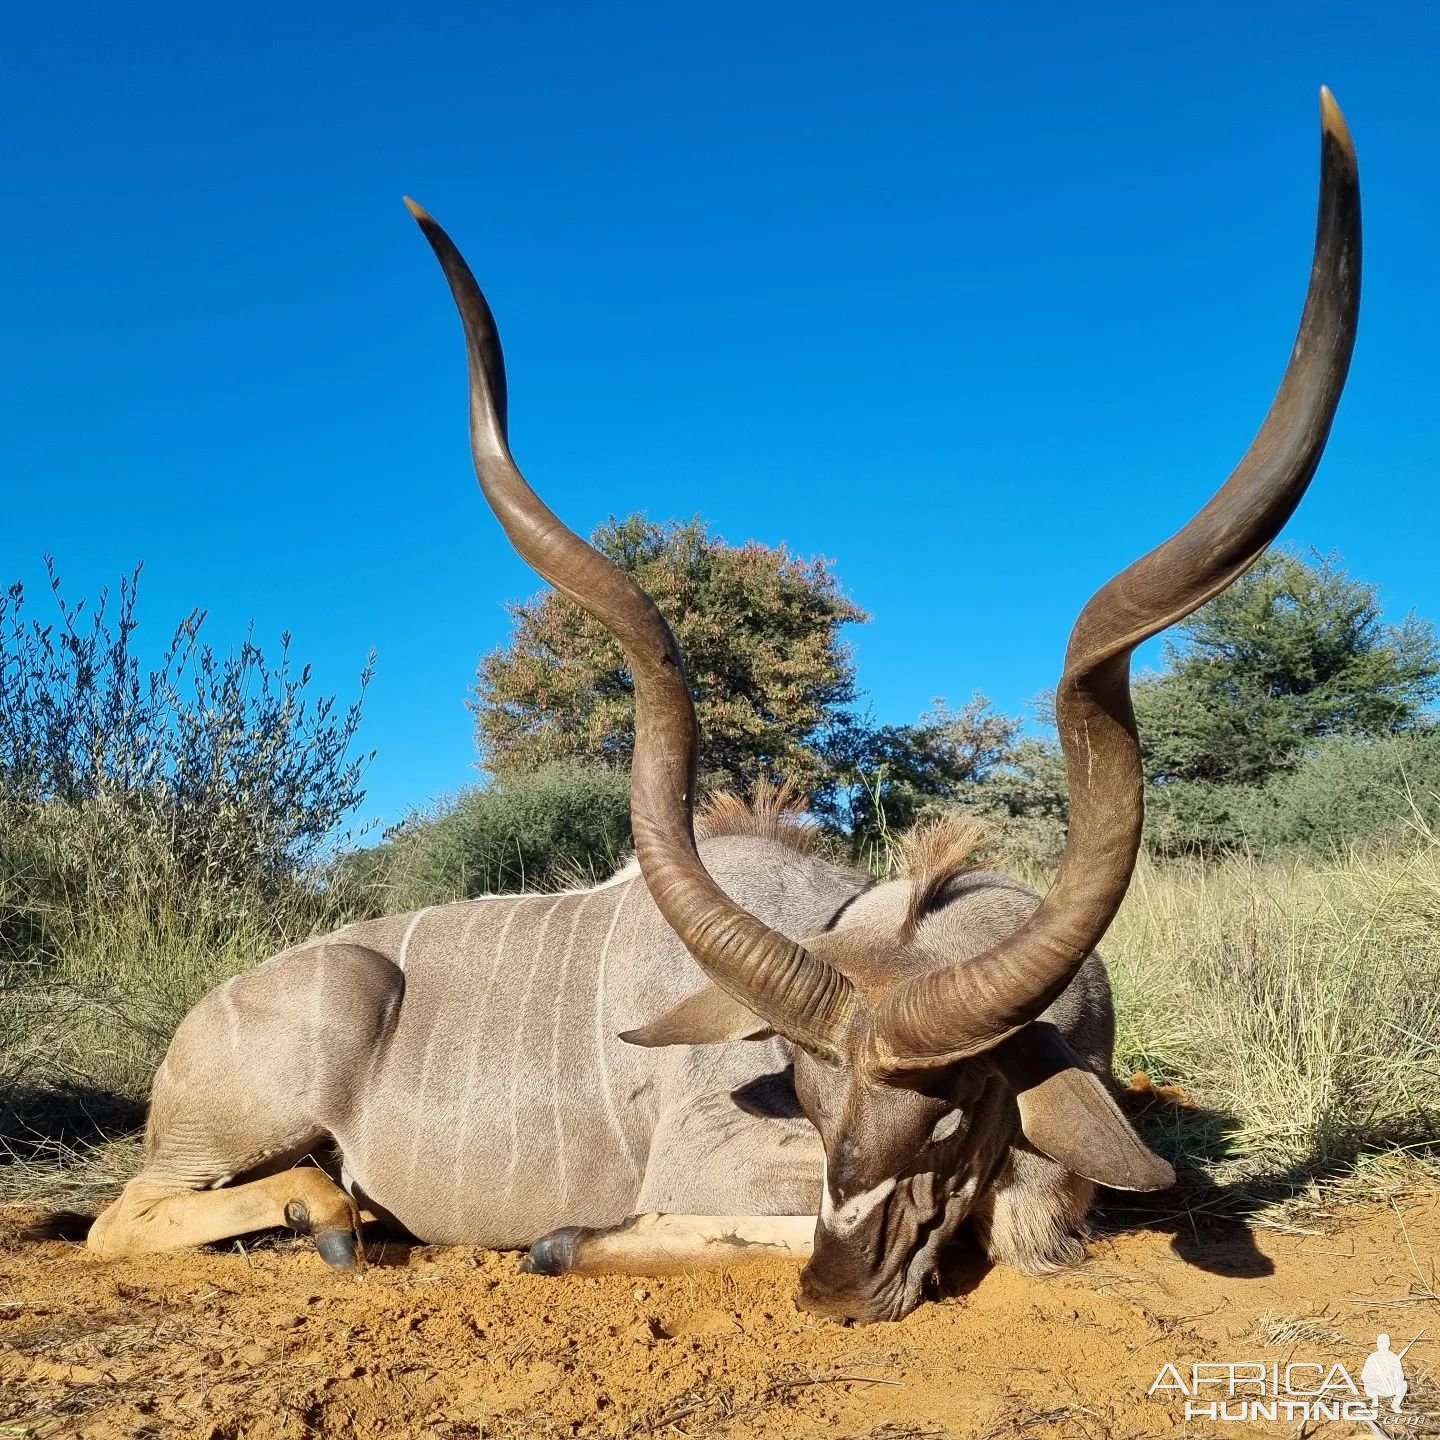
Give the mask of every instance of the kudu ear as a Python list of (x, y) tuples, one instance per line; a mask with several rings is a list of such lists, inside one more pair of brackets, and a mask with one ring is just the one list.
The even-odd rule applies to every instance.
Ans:
[(1015, 1092), (1023, 1133), (1031, 1145), (1079, 1176), (1116, 1189), (1136, 1191), (1162, 1190), (1175, 1182), (1173, 1167), (1146, 1147), (1133, 1130), (1100, 1078), (1085, 1065), (1054, 1025), (1035, 1021), (990, 1052), (989, 1057)]
[(713, 984), (709, 984), (645, 1026), (621, 1033), (618, 1038), (629, 1044), (646, 1047), (714, 1044), (742, 1040), (757, 1040), (770, 1037), (774, 1032), (765, 1021)]

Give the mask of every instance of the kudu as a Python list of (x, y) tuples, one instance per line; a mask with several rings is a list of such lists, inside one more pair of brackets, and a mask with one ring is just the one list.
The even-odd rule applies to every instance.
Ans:
[(423, 209), (410, 207), (441, 263), (462, 317), (469, 358), (472, 451), (482, 490), (516, 548), (543, 577), (602, 622), (623, 646), (637, 695), (631, 807), (636, 860), (602, 886), (558, 895), (482, 898), (347, 927), (274, 958), (212, 990), (184, 1019), (155, 1078), (144, 1169), (95, 1223), (89, 1243), (109, 1255), (202, 1243), (277, 1224), (311, 1231), (330, 1264), (355, 1264), (361, 1206), (428, 1241), (530, 1248), (529, 1267), (549, 1273), (696, 1266), (757, 1254), (808, 1254), (799, 1303), (828, 1316), (865, 1319), (902, 1317), (918, 1303), (941, 1250), (967, 1220), (993, 1259), (1038, 1272), (1072, 1261), (1095, 1183), (1143, 1191), (1171, 1183), (1172, 1170), (1138, 1141), (1109, 1093), (1113, 1008), (1097, 946), (1125, 894), (1142, 834), (1142, 769), (1127, 680), (1132, 650), (1231, 584), (1261, 553), (1293, 511), (1317, 467), (1346, 376), (1357, 321), (1361, 248), (1357, 166), (1344, 119), (1322, 91), (1322, 167), (1315, 261), (1297, 341), (1273, 407), (1239, 468), (1189, 525), (1097, 591), (1075, 623), (1055, 701), (1071, 796), (1068, 841), (1056, 880), (1043, 900), (1003, 876), (956, 867), (940, 847), (907, 878), (877, 884), (788, 844), (773, 815), (697, 839), (692, 810), (698, 732), (678, 647), (651, 599), (547, 510), (510, 458), (502, 352), (489, 308), (459, 252)]

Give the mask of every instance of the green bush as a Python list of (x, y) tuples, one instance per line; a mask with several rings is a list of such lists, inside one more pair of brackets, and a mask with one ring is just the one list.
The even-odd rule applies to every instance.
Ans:
[(66, 1082), (132, 1096), (142, 1093), (174, 1026), (196, 998), (218, 979), (354, 914), (327, 871), (334, 831), (360, 802), (364, 760), (351, 755), (361, 711), (310, 693), (310, 670), (290, 663), (288, 635), (273, 665), (247, 636), (233, 652), (218, 653), (200, 637), (205, 615), (195, 610), (177, 626), (155, 669), (143, 665), (134, 643), (138, 570), (92, 607), (65, 602), (52, 568), (53, 619), (34, 619), (19, 584), (0, 594), (0, 1146), (10, 1131), (3, 1115), (20, 1089)]
[(1175, 857), (1190, 854), (1205, 855), (1236, 849), (1260, 848), (1260, 842), (1249, 832), (1255, 821), (1255, 808), (1263, 792), (1257, 788), (1176, 779), (1162, 784), (1151, 783), (1145, 787), (1145, 844), (1150, 854), (1161, 857)]
[(1262, 852), (1306, 849), (1329, 853), (1353, 844), (1387, 840), (1416, 822), (1440, 823), (1440, 730), (1422, 730), (1371, 740), (1336, 738), (1320, 741), (1294, 768), (1259, 787), (1180, 782), (1147, 787), (1147, 844), (1152, 853), (1164, 855), (1239, 849)]
[(1418, 823), (1440, 826), (1440, 730), (1405, 733), (1372, 741), (1326, 740), (1291, 773), (1278, 777), (1251, 799), (1242, 819), (1261, 848), (1336, 851), (1352, 843), (1388, 838)]
[(547, 890), (603, 879), (614, 870), (630, 847), (628, 773), (577, 761), (555, 761), (529, 770), (509, 773), (484, 787), (466, 790), (436, 810), (410, 817), (379, 846), (346, 859), (346, 875), (363, 883), (373, 913), (391, 912), (488, 893)]
[[(206, 613), (195, 609), (177, 625), (156, 669), (146, 668), (134, 645), (139, 568), (121, 582), (116, 600), (103, 591), (94, 607), (64, 600), (58, 577), (47, 559), (56, 615), (47, 623), (30, 615), (24, 589), (18, 582), (0, 597), (0, 799), (11, 811), (79, 809), (114, 820), (122, 830), (164, 835), (166, 847), (188, 871), (212, 886), (284, 880), (326, 853), (337, 829), (365, 797), (360, 782), (368, 758), (352, 755), (360, 719), (360, 701), (338, 710), (334, 697), (311, 695), (311, 668), (292, 664), (289, 633), (281, 637), (279, 661), (272, 664), (248, 636), (230, 653), (219, 653), (201, 637)], [(368, 665), (361, 675), (361, 696), (370, 675)]]

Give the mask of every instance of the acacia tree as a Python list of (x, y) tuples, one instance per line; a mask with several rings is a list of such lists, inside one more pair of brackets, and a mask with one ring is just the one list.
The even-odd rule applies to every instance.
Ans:
[[(698, 520), (658, 525), (638, 515), (604, 522), (591, 537), (595, 547), (639, 581), (669, 620), (684, 653), (701, 729), (700, 770), (708, 783), (748, 790), (757, 779), (790, 779), (811, 792), (827, 777), (826, 739), (856, 698), (854, 665), (840, 628), (869, 618), (843, 595), (827, 560), (795, 557), (785, 546), (729, 545)], [(616, 642), (597, 622), (553, 590), (509, 607), (515, 626), (508, 642), (482, 659), (473, 701), (478, 745), (484, 766), (499, 776), (559, 759), (581, 759), (628, 767), (634, 740), (634, 684)]]
[[(1281, 548), (1264, 556), (1246, 575), (1180, 625), (1165, 651), (1165, 671), (1136, 679), (1133, 694), (1147, 780), (1147, 840), (1152, 849), (1165, 853), (1303, 840), (1304, 825), (1283, 822), (1296, 807), (1295, 788), (1307, 794), (1342, 777), (1380, 769), (1378, 756), (1367, 759), (1357, 752), (1395, 737), (1412, 736), (1421, 743), (1402, 752), (1414, 759), (1429, 754), (1424, 732), (1434, 734), (1429, 704), (1440, 689), (1440, 647), (1430, 625), (1411, 616), (1395, 626), (1384, 621), (1377, 586), (1349, 577), (1336, 555), (1306, 557)], [(1015, 772), (1024, 783), (1010, 800), (1011, 813), (1065, 815), (1063, 769), (1053, 742), (1020, 751)], [(1363, 833), (1375, 807), (1351, 803), (1351, 834)], [(1333, 840), (1341, 833), (1332, 816), (1326, 835)]]
[(1290, 768), (1320, 740), (1337, 735), (1370, 740), (1404, 731), (1420, 723), (1440, 677), (1440, 652), (1431, 626), (1411, 616), (1397, 626), (1384, 623), (1376, 586), (1349, 577), (1336, 555), (1306, 558), (1283, 549), (1266, 555), (1237, 583), (1186, 620), (1166, 652), (1167, 672), (1143, 679), (1135, 686), (1135, 704), (1145, 750), (1147, 777), (1157, 788), (1178, 783), (1255, 786)]
[[(1133, 688), (1147, 783), (1147, 842), (1162, 853), (1251, 845), (1305, 843), (1307, 836), (1334, 840), (1363, 833), (1406, 803), (1393, 782), (1403, 767), (1421, 790), (1435, 763), (1437, 733), (1429, 703), (1440, 688), (1440, 650), (1430, 625), (1411, 616), (1395, 626), (1384, 621), (1376, 586), (1350, 578), (1336, 556), (1307, 558), (1283, 549), (1266, 555), (1243, 578), (1180, 625), (1165, 652), (1165, 671), (1138, 678)], [(1015, 742), (954, 798), (999, 818), (1037, 856), (1057, 855), (1068, 807), (1063, 760), (1053, 739), (1025, 738)], [(1379, 778), (1385, 797), (1352, 793), (1364, 774)], [(1039, 716), (1053, 728), (1051, 698), (1041, 698)]]

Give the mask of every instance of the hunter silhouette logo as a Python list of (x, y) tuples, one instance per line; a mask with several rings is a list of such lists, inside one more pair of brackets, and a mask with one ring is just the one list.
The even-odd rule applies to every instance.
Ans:
[(1376, 1348), (1365, 1361), (1357, 1382), (1344, 1364), (1307, 1361), (1273, 1362), (1197, 1362), (1183, 1369), (1173, 1363), (1164, 1364), (1146, 1393), (1153, 1399), (1183, 1399), (1185, 1420), (1255, 1423), (1266, 1420), (1310, 1424), (1325, 1420), (1376, 1421), (1387, 1403), (1391, 1412), (1399, 1415), (1409, 1390), (1402, 1361), (1424, 1332), (1423, 1328), (1401, 1351), (1393, 1351), (1388, 1334), (1376, 1335)]
[(1399, 1413), (1408, 1388), (1402, 1363), (1403, 1351), (1397, 1355), (1390, 1349), (1390, 1337), (1382, 1332), (1376, 1339), (1377, 1348), (1367, 1359), (1362, 1371), (1361, 1383), (1367, 1397), (1378, 1407), (1380, 1402), (1390, 1400), (1393, 1413)]

